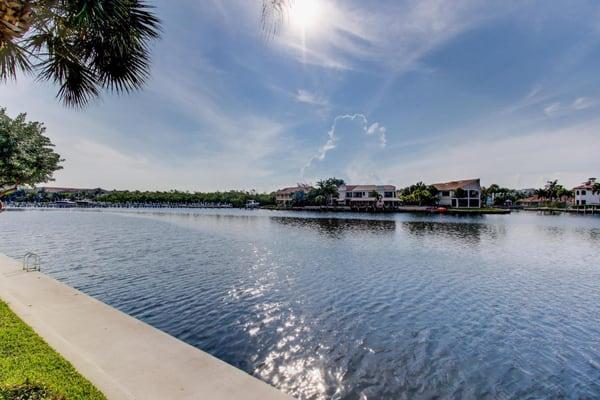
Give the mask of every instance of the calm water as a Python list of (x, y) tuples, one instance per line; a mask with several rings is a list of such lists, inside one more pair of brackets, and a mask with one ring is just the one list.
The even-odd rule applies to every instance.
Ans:
[(18, 258), (30, 249), (42, 255), (44, 272), (218, 357), (302, 399), (388, 399), (471, 398), (483, 399), (600, 398), (600, 217), (544, 216), (523, 213), (506, 216), (468, 217), (399, 215), (379, 216), (333, 215), (231, 210), (132, 212), (54, 210), (9, 212), (0, 215), (0, 252)]

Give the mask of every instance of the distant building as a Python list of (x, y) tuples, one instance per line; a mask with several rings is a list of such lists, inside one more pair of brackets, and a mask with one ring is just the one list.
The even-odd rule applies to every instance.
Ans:
[[(339, 195), (337, 200), (338, 204), (351, 207), (368, 207), (393, 208), (397, 206), (399, 200), (396, 196), (396, 187), (392, 185), (348, 185), (344, 184), (339, 187), (338, 190)], [(378, 193), (377, 197), (374, 196), (374, 192)]]
[(596, 178), (589, 178), (586, 182), (574, 188), (573, 190), (575, 197), (575, 206), (586, 205), (600, 205), (600, 192), (593, 193), (593, 186), (596, 182)]
[(438, 191), (438, 205), (444, 206), (448, 206), (456, 208), (481, 208), (481, 191), (480, 178), (475, 179), (464, 180), (441, 183), (432, 184)]
[(276, 205), (279, 207), (288, 207), (293, 205), (295, 200), (302, 200), (308, 193), (313, 187), (306, 185), (299, 185), (301, 186), (289, 187), (281, 189), (276, 192)]
[(526, 208), (534, 208), (539, 207), (544, 204), (547, 200), (537, 195), (533, 195), (522, 199), (517, 200), (517, 205)]

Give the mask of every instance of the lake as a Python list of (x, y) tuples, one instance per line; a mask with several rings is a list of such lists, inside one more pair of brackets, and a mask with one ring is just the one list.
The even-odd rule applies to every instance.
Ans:
[(234, 210), (172, 210), (34, 210), (7, 212), (0, 214), (0, 252), (19, 259), (29, 250), (41, 255), (43, 272), (250, 373), (301, 399), (481, 399), (600, 398), (600, 217), (564, 215), (546, 216), (523, 212), (510, 215), (468, 216), (393, 214), (382, 215)]

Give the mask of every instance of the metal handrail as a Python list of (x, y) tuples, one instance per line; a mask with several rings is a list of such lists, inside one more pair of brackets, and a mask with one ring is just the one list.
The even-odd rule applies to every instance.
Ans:
[(40, 257), (36, 253), (32, 252), (28, 252), (24, 255), (23, 262), (23, 270), (27, 272), (39, 271), (41, 270)]

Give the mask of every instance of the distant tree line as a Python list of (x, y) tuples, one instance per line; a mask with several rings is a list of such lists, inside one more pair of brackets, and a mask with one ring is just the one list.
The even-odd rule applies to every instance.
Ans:
[(243, 207), (249, 199), (257, 201), (262, 205), (275, 205), (275, 193), (259, 193), (252, 191), (238, 191), (234, 190), (222, 192), (187, 192), (174, 190), (170, 191), (115, 191), (107, 192), (100, 189), (88, 191), (74, 192), (48, 193), (42, 188), (38, 190), (19, 190), (8, 197), (7, 200), (14, 201), (43, 202), (49, 202), (61, 200), (86, 200), (110, 203), (135, 203), (140, 204), (163, 203), (177, 204), (210, 203), (230, 204), (235, 207)]

